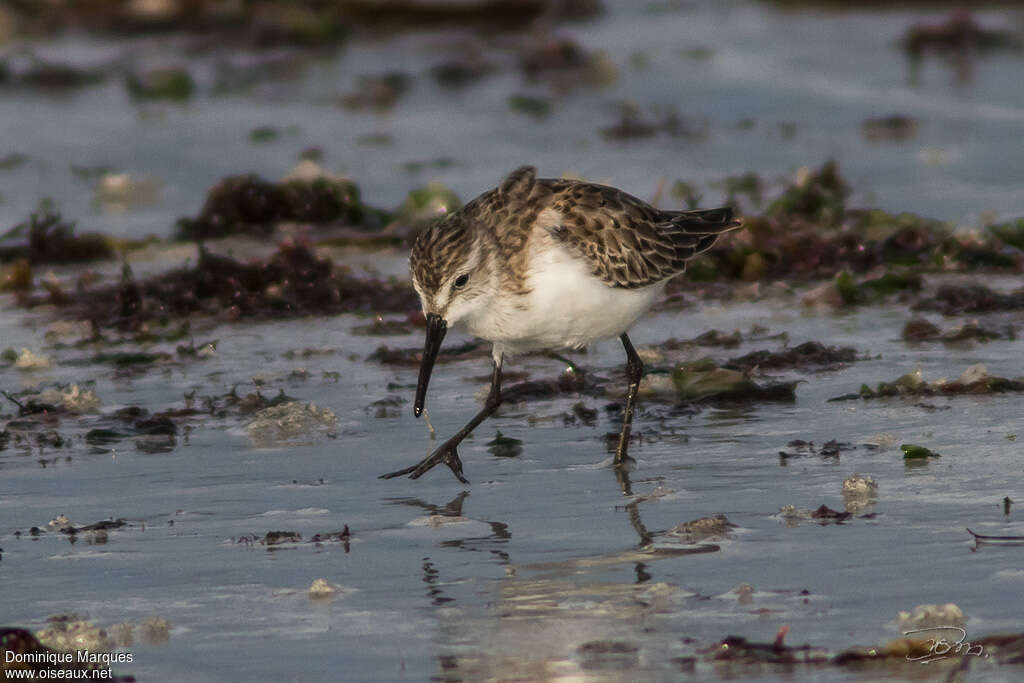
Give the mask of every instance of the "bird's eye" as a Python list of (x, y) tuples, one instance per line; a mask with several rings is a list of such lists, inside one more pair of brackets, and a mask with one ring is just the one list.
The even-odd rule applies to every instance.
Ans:
[(453, 284), (454, 288), (460, 289), (464, 287), (468, 282), (469, 278), (469, 274), (467, 273), (461, 275), (456, 278)]

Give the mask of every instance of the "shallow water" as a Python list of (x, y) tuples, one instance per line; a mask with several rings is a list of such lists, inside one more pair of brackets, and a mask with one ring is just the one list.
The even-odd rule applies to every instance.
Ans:
[[(839, 316), (805, 312), (796, 301), (704, 305), (645, 318), (631, 335), (638, 346), (757, 324), (788, 335), (792, 346), (807, 340), (852, 346), (870, 357), (835, 372), (779, 374), (801, 380), (794, 403), (706, 408), (691, 417), (641, 412), (629, 486), (608, 469), (604, 434), (617, 430), (602, 408), (619, 398), (567, 397), (506, 406), (460, 449), (471, 487), (437, 469), (416, 482), (375, 478), (419, 459), (436, 444), (410, 412), (416, 369), (390, 369), (365, 360), (378, 344), (418, 346), (419, 334), (386, 338), (353, 335), (356, 316), (194, 329), (196, 341), (220, 339), (216, 354), (204, 360), (173, 360), (136, 374), (65, 362), (89, 353), (61, 351), (56, 368), (29, 372), (0, 368), (0, 387), (93, 381), (105, 413), (131, 404), (157, 411), (185, 406), (184, 394), (250, 393), (258, 375), (267, 397), (280, 390), (337, 414), (336, 436), (272, 447), (253, 445), (242, 418), (193, 418), (171, 453), (144, 454), (129, 439), (93, 454), (82, 438), (99, 417), (66, 418), (57, 428), (74, 442), (59, 452), (0, 450), (0, 499), (4, 624), (39, 628), (49, 614), (75, 611), (102, 625), (159, 615), (172, 624), (168, 643), (132, 645), (135, 663), (114, 668), (144, 680), (394, 680), (573, 677), (578, 680), (677, 680), (682, 658), (731, 634), (769, 643), (784, 624), (789, 645), (807, 642), (832, 651), (894, 639), (897, 613), (923, 603), (956, 603), (965, 611), (969, 637), (1020, 629), (1021, 548), (974, 545), (964, 527), (988, 534), (1024, 534), (1018, 513), (1002, 514), (1002, 497), (1019, 499), (1020, 396), (1002, 396), (836, 402), (826, 400), (920, 368), (926, 378), (955, 377), (977, 362), (1001, 377), (1023, 375), (1024, 339), (958, 346), (904, 344), (898, 337), (909, 312), (896, 303)], [(0, 100), (2, 138), (31, 161), (4, 173), (0, 225), (14, 224), (45, 195), (84, 228), (126, 235), (169, 234), (176, 216), (196, 213), (207, 188), (223, 175), (254, 169), (271, 178), (285, 173), (308, 144), (324, 147), (328, 166), (352, 173), (369, 202), (389, 207), (432, 176), (469, 198), (520, 162), (536, 163), (547, 174), (575, 171), (650, 197), (659, 179), (691, 179), (707, 189), (706, 204), (720, 197), (710, 182), (749, 169), (773, 176), (836, 155), (865, 202), (971, 222), (984, 210), (1013, 216), (1024, 200), (1020, 151), (1024, 112), (1016, 55), (980, 60), (970, 85), (956, 85), (950, 69), (931, 61), (914, 87), (895, 41), (915, 13), (783, 13), (755, 3), (710, 3), (634, 16), (621, 1), (605, 18), (564, 29), (588, 47), (604, 49), (622, 71), (614, 86), (557, 97), (553, 115), (539, 124), (504, 107), (508, 93), (530, 90), (515, 73), (503, 73), (453, 96), (423, 78), (390, 114), (354, 114), (323, 102), (324, 93), (346, 92), (358, 75), (396, 68), (425, 73), (445, 33), (362, 40), (310, 66), (304, 77), (243, 95), (201, 96), (189, 106), (133, 105), (115, 81), (61, 98), (22, 92)], [(596, 130), (615, 121), (617, 98), (708, 118), (712, 131), (705, 141), (664, 138), (610, 144)], [(431, 421), (443, 439), (477, 411), (489, 361), (479, 358), (436, 367), (428, 400)], [(104, 213), (92, 204), (94, 190), (70, 171), (70, 164), (103, 164), (163, 179), (159, 202), (122, 214)], [(880, 484), (874, 516), (831, 525), (785, 523), (780, 506), (843, 508), (842, 481), (856, 472)], [(864, 672), (834, 668), (731, 669), (698, 662), (695, 676), (741, 680), (862, 680)], [(120, 516), (132, 524), (97, 546), (55, 534), (13, 537), (64, 512), (77, 525)], [(695, 553), (663, 532), (679, 523), (718, 513), (739, 526), (712, 551)], [(44, 351), (45, 312), (26, 316), (3, 300), (0, 346)], [(905, 144), (865, 144), (859, 122), (894, 110), (920, 118), (921, 133)], [(310, 537), (348, 524), (352, 542), (266, 547), (234, 540), (284, 529)], [(570, 356), (584, 368), (612, 377), (624, 360), (617, 342)], [(813, 456), (779, 461), (793, 439), (857, 444), (837, 459)], [(106, 61), (108, 47), (75, 37), (45, 49)], [(868, 673), (880, 679), (931, 679), (943, 665), (907, 665)], [(247, 131), (262, 124), (300, 127), (269, 146), (249, 144)], [(551, 358), (513, 360), (506, 368), (552, 378), (563, 366)], [(495, 458), (484, 447), (499, 431), (524, 443), (520, 457)], [(562, 415), (579, 400), (601, 412), (596, 426), (565, 425)], [(905, 463), (899, 443), (925, 444), (943, 456), (918, 466)], [(402, 272), (404, 253), (385, 251), (360, 256), (384, 272)], [(341, 587), (333, 601), (313, 603), (305, 592), (316, 577)], [(452, 167), (407, 175), (405, 161), (453, 157)], [(737, 349), (702, 349), (720, 361), (781, 343), (752, 341)], [(599, 657), (583, 646), (594, 641), (627, 643), (626, 652)], [(1017, 680), (981, 658), (972, 667), (985, 680)], [(374, 400), (403, 399), (396, 417), (375, 417)], [(682, 60), (676, 50), (702, 46), (714, 49), (708, 61)], [(393, 145), (367, 147), (357, 141), (372, 132), (394, 135)], [(334, 353), (290, 359), (284, 353), (321, 346)], [(872, 452), (862, 446), (885, 432), (894, 445)], [(644, 534), (653, 534), (658, 553), (637, 554)], [(628, 66), (637, 49), (650, 54), (642, 72)], [(755, 590), (747, 603), (734, 590), (745, 582)], [(1000, 22), (1010, 11), (981, 14), (982, 21)], [(777, 132), (788, 121), (797, 124), (792, 140)], [(651, 492), (668, 494), (626, 507)]]
[[(714, 329), (747, 329), (753, 322), (789, 332), (793, 345), (807, 339), (851, 345), (873, 356), (840, 371), (809, 375), (794, 403), (711, 409), (661, 425), (640, 417), (637, 469), (629, 475), (632, 494), (670, 493), (624, 510), (629, 501), (607, 464), (604, 433), (615, 429), (603, 415), (595, 427), (565, 426), (561, 417), (577, 397), (507, 406), (461, 448), (471, 487), (436, 469), (420, 480), (377, 481), (377, 474), (406, 465), (432, 447), (424, 426), (404, 403), (399, 417), (374, 418), (370, 402), (392, 395), (409, 400), (416, 370), (388, 370), (362, 360), (378, 341), (348, 332), (364, 320), (350, 316), (208, 330), (206, 336), (221, 340), (215, 357), (120, 378), (107, 367), (63, 367), (27, 374), (5, 369), (0, 378), (6, 387), (22, 382), (94, 380), (105, 411), (128, 404), (159, 408), (183, 405), (182, 393), (219, 394), (259, 373), (268, 396), (282, 388), (291, 396), (330, 407), (338, 416), (337, 438), (280, 448), (254, 448), (237, 419), (201, 419), (171, 454), (144, 454), (127, 444), (91, 455), (80, 436), (96, 418), (66, 419), (59, 430), (79, 435), (56, 463), (40, 468), (38, 454), (2, 451), (6, 623), (36, 625), (48, 614), (77, 610), (101, 625), (161, 615), (173, 625), (168, 644), (132, 646), (136, 661), (122, 671), (159, 680), (318, 679), (343, 671), (346, 680), (582, 675), (586, 680), (670, 679), (679, 675), (672, 661), (731, 633), (770, 642), (782, 624), (791, 627), (788, 641), (839, 650), (854, 644), (875, 645), (896, 636), (895, 614), (923, 603), (956, 603), (964, 610), (971, 635), (1019, 629), (1019, 550), (987, 545), (976, 551), (964, 527), (991, 534), (1021, 534), (1024, 528), (999, 507), (1002, 496), (1013, 495), (1020, 444), (1006, 439), (1021, 428), (1018, 396), (926, 400), (936, 411), (903, 399), (827, 403), (828, 398), (920, 368), (929, 380), (984, 362), (993, 374), (1014, 375), (1024, 344), (1021, 340), (966, 347), (909, 347), (897, 338), (906, 314), (897, 306), (838, 317), (802, 314), (791, 305), (749, 304), (656, 315), (635, 328), (637, 345)], [(478, 358), (437, 367), (428, 402), (433, 425), (444, 435), (456, 429), (474, 410), (487, 360)], [(780, 506), (843, 508), (841, 481), (854, 473), (873, 476), (880, 488), (873, 518), (825, 526), (808, 521), (792, 527), (778, 516)], [(738, 527), (713, 553), (638, 557), (642, 533), (652, 533), (661, 551), (686, 547), (661, 533), (679, 522), (722, 512)], [(919, 466), (907, 465), (895, 445), (872, 453), (862, 446), (835, 459), (812, 456), (779, 462), (789, 440), (865, 442), (883, 432), (939, 451), (944, 457)], [(78, 524), (124, 516), (133, 528), (111, 532), (104, 545), (70, 544), (62, 534), (15, 539), (10, 531), (43, 524), (61, 512)], [(272, 550), (232, 539), (275, 530), (297, 531), (305, 538), (348, 524), (352, 544), (292, 544)], [(621, 362), (618, 344), (608, 343), (574, 359), (592, 371), (614, 372)], [(593, 662), (578, 651), (584, 643), (609, 640), (633, 644), (637, 653)], [(483, 446), (498, 431), (524, 442), (518, 458), (494, 458)], [(311, 603), (305, 589), (319, 576), (341, 587), (340, 597), (326, 604)], [(508, 366), (551, 376), (561, 367), (550, 358), (525, 358)], [(785, 675), (855, 680), (859, 676), (836, 669), (798, 669)], [(284, 352), (324, 346), (337, 354), (289, 361)], [(762, 342), (711, 354), (721, 359), (779, 343)], [(734, 590), (744, 582), (754, 586), (752, 602), (742, 604)], [(879, 676), (930, 676), (909, 666)], [(312, 370), (309, 380), (289, 379), (297, 366)], [(321, 369), (341, 373), (337, 382), (320, 378)], [(415, 346), (417, 336), (385, 340)], [(770, 673), (752, 669), (745, 675), (764, 680)], [(599, 409), (610, 399), (583, 401)]]

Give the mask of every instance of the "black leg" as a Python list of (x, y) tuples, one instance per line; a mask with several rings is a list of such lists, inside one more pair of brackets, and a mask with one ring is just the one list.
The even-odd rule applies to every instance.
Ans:
[(457, 452), (457, 447), (479, 424), (496, 410), (501, 403), (500, 387), (501, 381), (501, 359), (494, 362), (492, 374), (490, 389), (483, 408), (458, 432), (427, 457), (415, 465), (407, 468), (382, 475), (378, 478), (387, 479), (408, 475), (413, 479), (417, 479), (435, 466), (442, 463), (448, 465), (458, 480), (463, 483), (468, 484), (468, 480), (464, 477), (462, 464)]
[(628, 444), (631, 432), (631, 427), (639, 385), (644, 370), (642, 362), (627, 335), (623, 333), (620, 338), (627, 355), (627, 369), (628, 389), (622, 427), (614, 461), (615, 467), (620, 467), (632, 459), (628, 455)]

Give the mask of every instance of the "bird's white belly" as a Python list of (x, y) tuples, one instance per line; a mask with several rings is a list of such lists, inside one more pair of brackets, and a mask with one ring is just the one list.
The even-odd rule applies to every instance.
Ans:
[(579, 347), (597, 340), (619, 336), (630, 328), (650, 307), (665, 286), (664, 282), (639, 289), (613, 288), (591, 274), (585, 264), (559, 246), (553, 245), (535, 253), (527, 283), (531, 293), (523, 297), (512, 297), (495, 306), (493, 312), (479, 329), (470, 328), (469, 332), (490, 340), (507, 352), (517, 353), (550, 348)]

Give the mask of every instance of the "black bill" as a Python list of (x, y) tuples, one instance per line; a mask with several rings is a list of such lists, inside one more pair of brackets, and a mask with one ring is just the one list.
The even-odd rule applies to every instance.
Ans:
[(414, 404), (414, 416), (419, 417), (423, 411), (426, 392), (434, 364), (447, 330), (447, 322), (438, 315), (430, 312), (426, 317), (427, 326), (425, 343), (418, 380)]

